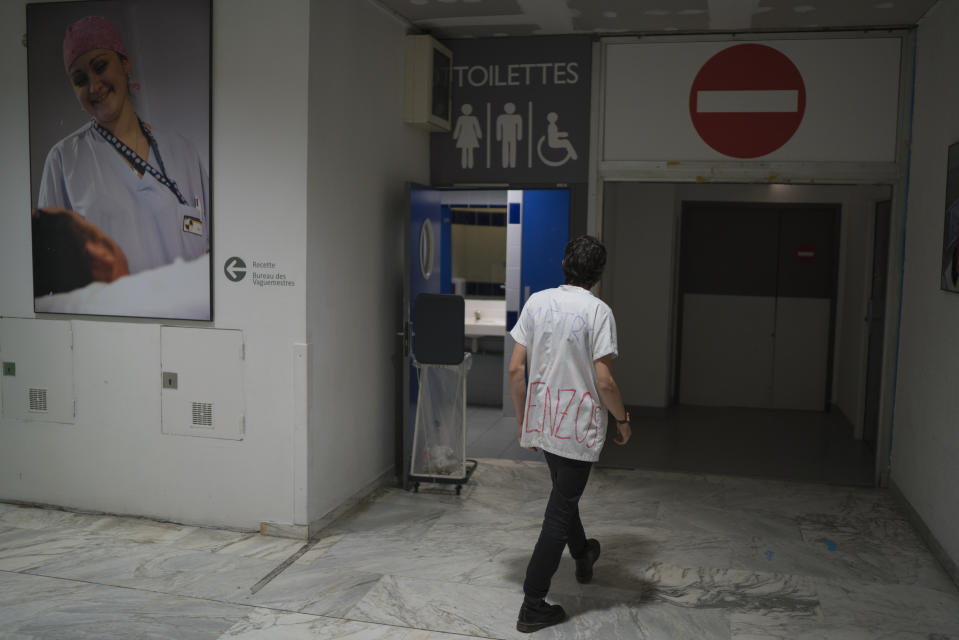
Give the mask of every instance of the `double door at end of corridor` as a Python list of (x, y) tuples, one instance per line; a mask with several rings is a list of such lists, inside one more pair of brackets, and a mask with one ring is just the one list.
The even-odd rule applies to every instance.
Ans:
[(678, 401), (682, 404), (786, 409), (827, 410), (830, 399), (832, 351), (835, 310), (839, 209), (838, 205), (785, 205), (685, 202), (683, 207), (680, 261), (680, 337), (678, 355)]

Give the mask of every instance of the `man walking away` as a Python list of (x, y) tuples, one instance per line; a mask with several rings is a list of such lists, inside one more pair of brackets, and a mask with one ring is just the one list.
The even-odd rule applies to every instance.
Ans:
[(517, 630), (527, 633), (564, 621), (567, 615), (560, 605), (546, 603), (545, 598), (566, 546), (576, 563), (576, 578), (581, 584), (591, 581), (594, 564), (601, 553), (598, 540), (586, 537), (577, 506), (585, 488), (592, 464), (598, 459), (606, 439), (607, 413), (611, 412), (618, 425), (614, 443), (625, 446), (631, 435), (630, 419), (611, 371), (611, 359), (617, 355), (616, 326), (610, 307), (589, 292), (601, 277), (606, 261), (606, 248), (594, 237), (584, 236), (574, 239), (566, 246), (563, 267), (566, 285), (538, 292), (529, 298), (511, 335), (516, 342), (509, 365), (510, 391), (517, 414), (519, 445), (535, 451), (542, 448), (553, 483), (539, 537), (528, 565), (524, 585), (524, 599), (517, 622)]

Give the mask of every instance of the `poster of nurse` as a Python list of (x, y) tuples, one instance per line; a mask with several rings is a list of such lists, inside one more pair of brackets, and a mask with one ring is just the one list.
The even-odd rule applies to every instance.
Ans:
[(210, 107), (211, 13), (209, 0), (103, 0), (27, 4), (28, 91), (29, 99), (34, 309), (38, 312), (203, 320), (212, 319), (210, 258), (212, 222), (210, 195)]

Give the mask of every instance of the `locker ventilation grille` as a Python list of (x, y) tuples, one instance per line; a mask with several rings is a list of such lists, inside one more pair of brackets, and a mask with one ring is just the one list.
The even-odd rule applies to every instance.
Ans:
[(37, 413), (46, 413), (48, 410), (47, 397), (47, 389), (33, 388), (29, 388), (29, 411)]
[(213, 427), (213, 409), (211, 403), (193, 402), (192, 407), (192, 425), (198, 427)]

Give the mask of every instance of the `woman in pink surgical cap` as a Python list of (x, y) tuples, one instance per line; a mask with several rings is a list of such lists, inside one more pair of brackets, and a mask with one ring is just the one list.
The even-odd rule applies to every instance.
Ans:
[[(208, 175), (191, 143), (173, 132), (154, 129), (137, 115), (131, 98), (129, 75), (132, 64), (119, 32), (107, 18), (90, 15), (68, 26), (63, 42), (63, 64), (79, 106), (90, 115), (92, 120), (58, 142), (47, 155), (41, 181), (33, 229), (72, 229), (76, 244), (87, 264), (76, 267), (90, 272), (89, 279), (109, 282), (123, 276), (170, 264), (177, 259), (192, 260), (209, 252)], [(48, 256), (34, 237), (34, 263), (43, 263)], [(35, 282), (35, 295), (43, 295), (59, 288)], [(42, 224), (43, 219), (53, 217), (58, 223)]]

